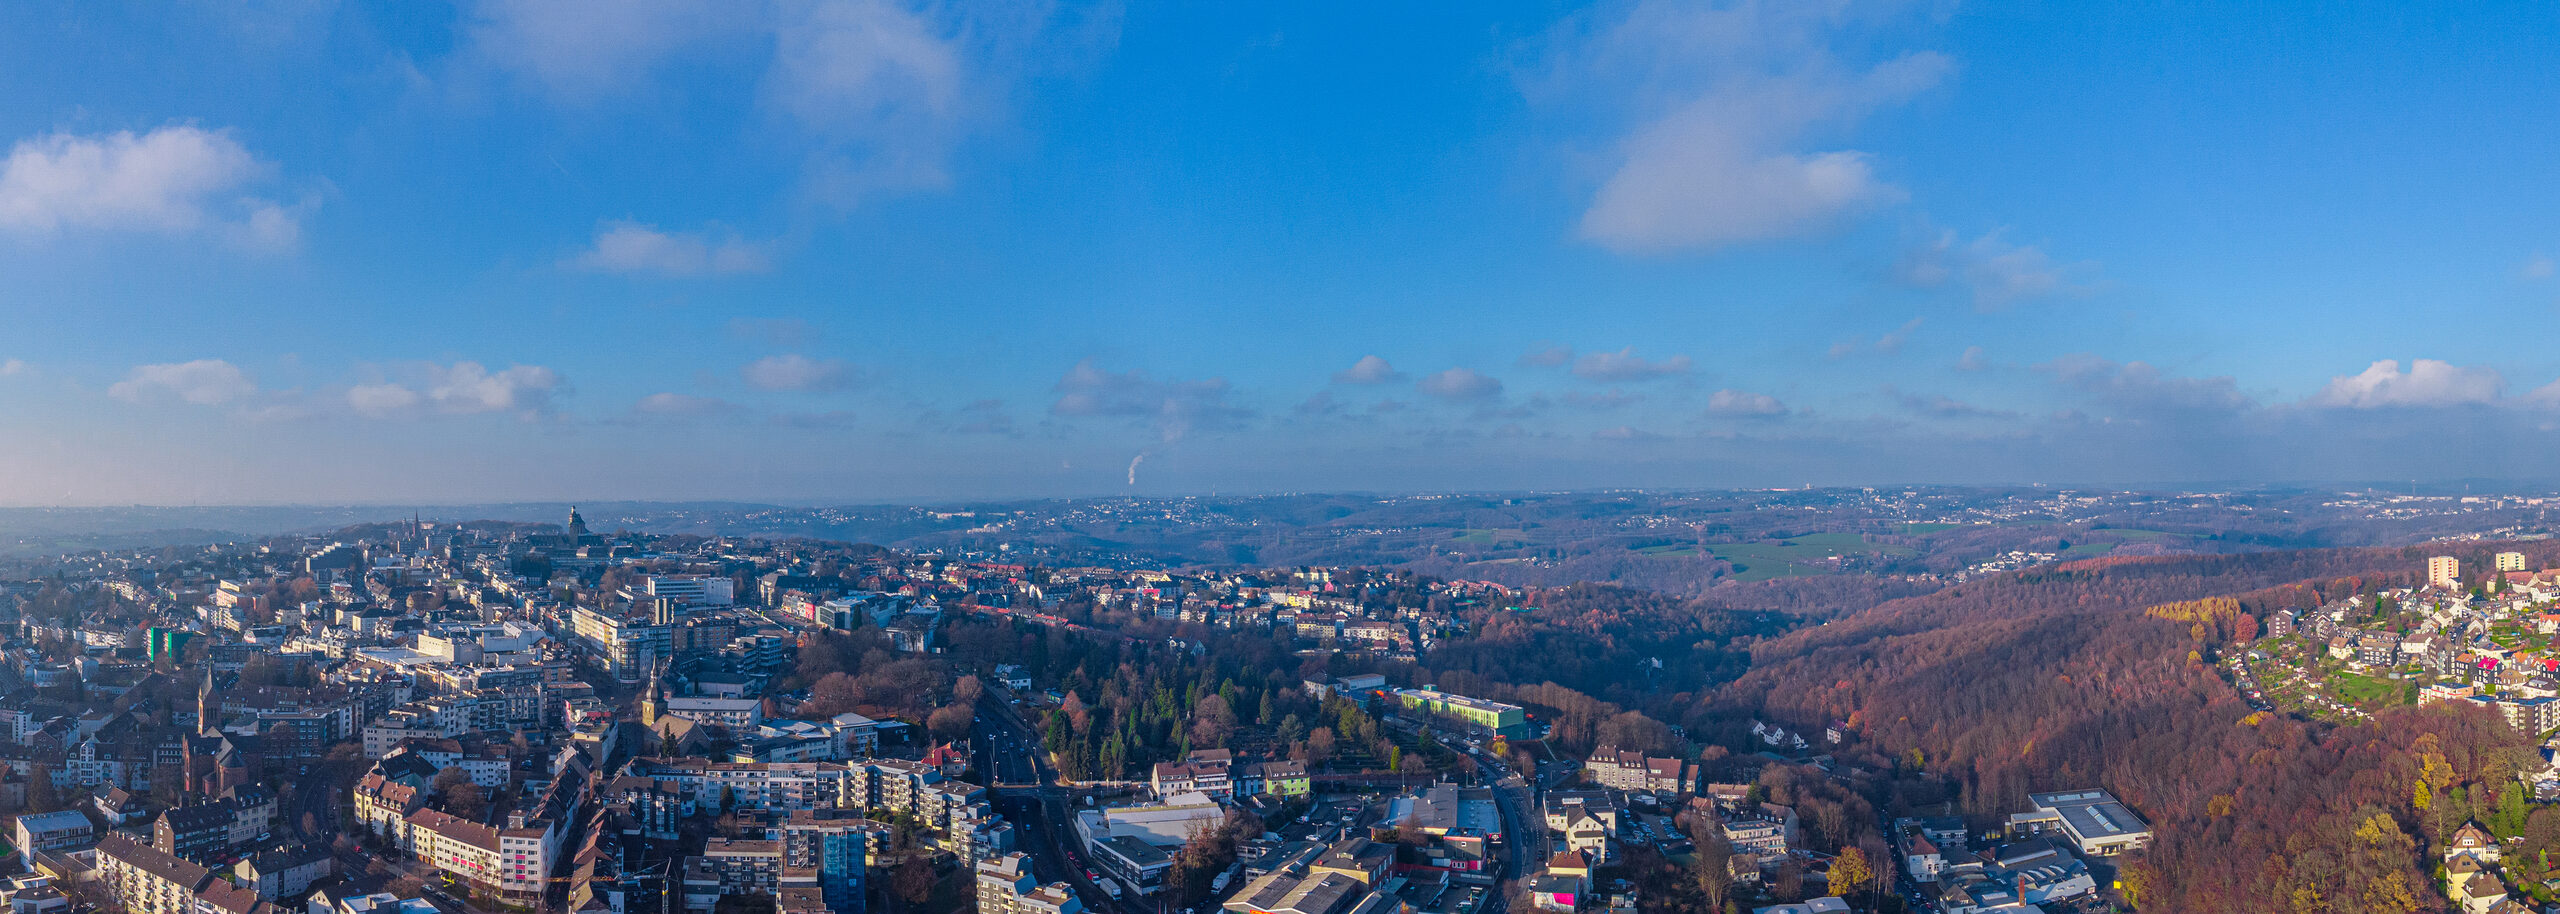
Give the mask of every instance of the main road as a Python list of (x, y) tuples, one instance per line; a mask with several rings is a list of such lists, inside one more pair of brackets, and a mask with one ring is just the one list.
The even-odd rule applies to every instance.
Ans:
[(1044, 763), (1037, 734), (1010, 702), (1010, 691), (991, 684), (981, 696), (972, 730), (976, 756), (973, 760), (999, 810), (1017, 825), (1017, 834), (1032, 859), (1035, 876), (1043, 883), (1064, 881), (1073, 886), (1089, 911), (1152, 914), (1154, 907), (1131, 893), (1116, 901), (1086, 874), (1091, 865), (1084, 859), (1072, 826), (1074, 812), (1069, 790), (1056, 784), (1054, 771)]
[[(1525, 878), (1543, 865), (1546, 859), (1545, 822), (1537, 804), (1538, 790), (1509, 766), (1491, 758), (1478, 749), (1467, 748), (1464, 755), (1477, 766), (1479, 780), (1492, 788), (1503, 824), (1505, 853), (1503, 861), (1505, 882)], [(1510, 900), (1499, 883), (1486, 900), (1480, 914), (1504, 914)]]

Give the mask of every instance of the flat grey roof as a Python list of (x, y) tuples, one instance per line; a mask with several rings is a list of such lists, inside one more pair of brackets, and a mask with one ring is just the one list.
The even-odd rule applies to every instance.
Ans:
[(1142, 840), (1128, 836), (1115, 835), (1098, 842), (1099, 846), (1110, 851), (1142, 869), (1171, 863), (1171, 858), (1160, 849)]
[(2030, 802), (2041, 808), (2051, 809), (2062, 818), (2066, 827), (2083, 840), (2093, 840), (2120, 837), (2149, 831), (2148, 824), (2105, 790), (2078, 791), (2030, 794)]

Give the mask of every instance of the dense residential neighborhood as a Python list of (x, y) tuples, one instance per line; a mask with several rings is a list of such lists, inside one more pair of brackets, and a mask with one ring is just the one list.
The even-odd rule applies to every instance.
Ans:
[[(592, 914), (905, 911), (1076, 912), (1218, 907), (1237, 914), (1496, 914), (1513, 909), (1638, 911), (1646, 905), (1636, 860), (1714, 868), (1717, 894), (1762, 910), (1896, 899), (1955, 913), (2095, 898), (2098, 867), (2147, 826), (2102, 791), (2067, 795), (1984, 830), (1875, 825), (1894, 845), (1842, 846), (1839, 749), (1856, 729), (1752, 722), (1748, 755), (1693, 743), (1637, 714), (1595, 720), (1390, 675), (1540, 595), (1500, 585), (1337, 567), (1213, 573), (1030, 566), (820, 543), (596, 533), (574, 510), (561, 525), (398, 523), (186, 553), (73, 555), (48, 579), (0, 586), (0, 608), (22, 633), (0, 671), (1, 801), (22, 811), (12, 824), (30, 874), (11, 890), (31, 914), (89, 904), (152, 914), (569, 911)], [(1116, 676), (1191, 675), (1185, 695), (1094, 688), (1081, 666), (1099, 651), (1157, 659)], [(1206, 680), (1220, 650), (1260, 643), (1295, 667)]]
[[(94, 906), (150, 911), (490, 913), (518, 909), (634, 914), (747, 914), (751, 911), (1142, 911), (1183, 908), (1300, 914), (1643, 910), (1650, 891), (1751, 910), (2102, 911), (2135, 897), (2150, 821), (2103, 785), (2051, 778), (2006, 809), (1926, 799), (1927, 763), (1915, 750), (1867, 744), (1871, 720), (1751, 717), (1695, 734), (1533, 677), (1537, 661), (1483, 658), (1483, 637), (1519, 638), (1524, 619), (1578, 620), (1627, 612), (1622, 592), (1542, 590), (1360, 567), (1237, 569), (1060, 568), (815, 541), (595, 532), (574, 509), (563, 524), (397, 522), (201, 549), (71, 554), (0, 590), (0, 622), (13, 627), (0, 674), (0, 791), (25, 874), (5, 892), (36, 914)], [(2560, 574), (2505, 551), (2478, 565), (2439, 555), (2406, 581), (2155, 605), (2145, 615), (2233, 636), (2210, 656), (2256, 713), (2348, 724), (2401, 705), (2473, 708), (2536, 740), (2560, 728)], [(2441, 891), (2485, 912), (2549, 903), (2560, 889), (2504, 853), (2523, 846), (2528, 808), (2560, 799), (2560, 740), (2551, 741), (2500, 790), (2438, 794), (2461, 838), (2442, 852)], [(1662, 661), (1640, 655), (1617, 676), (1641, 688)], [(1885, 780), (1912, 798), (1876, 803)]]

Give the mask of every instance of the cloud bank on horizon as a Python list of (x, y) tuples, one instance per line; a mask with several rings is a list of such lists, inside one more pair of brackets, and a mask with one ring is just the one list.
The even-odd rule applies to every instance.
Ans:
[[(2021, 482), (2348, 481), (2486, 477), (2560, 482), (2560, 362), (2535, 343), (2560, 324), (2560, 185), (2548, 166), (2560, 126), (2511, 114), (2560, 104), (2560, 26), (2547, 6), (2490, 3), (2403, 17), (2334, 9), (1998, 10), (1927, 2), (1490, 4), (1447, 16), (1354, 5), (1215, 11), (1037, 0), (960, 6), (888, 0), (350, 3), (0, 9), (0, 365), (0, 503), (444, 501), (559, 498), (959, 497), (1146, 492)], [(2328, 47), (2314, 59), (2244, 53), (2317, 13)]]

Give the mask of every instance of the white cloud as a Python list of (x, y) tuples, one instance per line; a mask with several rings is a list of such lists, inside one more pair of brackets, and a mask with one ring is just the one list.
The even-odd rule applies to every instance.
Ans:
[(1619, 251), (1645, 251), (1704, 248), (1799, 234), (1824, 224), (1841, 213), (1882, 200), (1900, 199), (1899, 192), (1877, 182), (1864, 153), (1835, 152), (1807, 158), (1779, 154), (1755, 158), (1728, 139), (1711, 136), (1717, 125), (1682, 121), (1665, 123), (1631, 141), (1627, 162), (1600, 190), (1581, 223), (1582, 235)]
[(1631, 346), (1618, 351), (1588, 353), (1575, 360), (1572, 371), (1575, 376), (1590, 380), (1609, 382), (1628, 382), (1649, 380), (1688, 373), (1692, 367), (1692, 361), (1687, 355), (1677, 355), (1657, 361), (1648, 360), (1635, 354)]
[(741, 375), (751, 386), (770, 391), (822, 392), (842, 389), (850, 383), (852, 372), (851, 366), (839, 360), (814, 359), (798, 354), (782, 354), (760, 359), (741, 368)]
[(0, 168), (0, 230), (47, 237), (67, 230), (142, 231), (175, 234), (209, 232), (260, 250), (290, 249), (299, 239), (301, 213), (312, 204), (290, 207), (243, 193), (244, 188), (272, 171), (227, 133), (174, 124), (139, 134), (127, 130), (95, 135), (49, 134), (17, 142)]
[(110, 396), (130, 402), (151, 402), (169, 398), (193, 405), (218, 406), (245, 398), (255, 393), (258, 387), (236, 365), (220, 359), (204, 359), (178, 363), (151, 364), (134, 367), (126, 377), (108, 388)]
[(673, 276), (761, 272), (771, 267), (766, 247), (730, 236), (715, 237), (706, 232), (665, 232), (645, 224), (628, 221), (608, 221), (600, 225), (592, 246), (568, 261), (574, 267), (602, 272), (645, 273)]
[(1423, 393), (1449, 400), (1469, 400), (1489, 398), (1500, 394), (1504, 385), (1497, 379), (1465, 368), (1454, 367), (1422, 378), (1415, 386)]
[(1338, 383), (1371, 385), (1389, 383), (1404, 379), (1405, 375), (1394, 369), (1388, 361), (1376, 355), (1368, 355), (1361, 358), (1350, 368), (1334, 373), (1332, 379)]
[(2551, 256), (2544, 254), (2536, 254), (2526, 260), (2519, 268), (2519, 276), (2528, 279), (2545, 279), (2553, 277), (2560, 267)]
[(1970, 372), (1983, 370), (1989, 367), (1986, 351), (1983, 346), (1975, 345), (1964, 350), (1955, 366), (1957, 370)]
[(1721, 389), (1711, 395), (1708, 406), (1708, 412), (1713, 415), (1737, 417), (1773, 417), (1785, 414), (1788, 410), (1784, 404), (1770, 395), (1734, 389)]
[(424, 397), (411, 388), (395, 383), (375, 383), (350, 386), (345, 397), (350, 408), (363, 415), (379, 417), (405, 411), (418, 405)]
[(1917, 288), (1937, 288), (1954, 282), (1971, 291), (1977, 310), (1994, 311), (2024, 301), (2054, 297), (2084, 295), (2098, 288), (2090, 278), (2097, 271), (2094, 262), (2057, 264), (2038, 247), (2009, 244), (1995, 231), (1965, 243), (1953, 230), (1942, 230), (1927, 240), (1908, 248), (1895, 270), (1895, 279)]
[(549, 398), (562, 386), (561, 377), (551, 369), (539, 366), (516, 365), (493, 373), (477, 362), (462, 361), (448, 368), (432, 370), (433, 379), (426, 392), (428, 398), (442, 411), (463, 414), (521, 410), (537, 412), (547, 407)]
[(2377, 360), (2359, 374), (2334, 377), (2323, 389), (2307, 400), (2311, 405), (2363, 409), (2390, 407), (2435, 407), (2493, 402), (2502, 394), (2505, 381), (2496, 370), (2485, 367), (2464, 367), (2433, 359), (2413, 359), (2405, 372), (2396, 359)]
[(555, 370), (540, 366), (516, 365), (495, 372), (475, 361), (458, 361), (449, 366), (425, 363), (405, 369), (403, 381), (383, 381), (351, 386), (346, 395), (348, 406), (360, 414), (377, 418), (409, 413), (422, 407), (453, 416), (511, 412), (530, 418), (548, 411), (552, 398), (565, 390), (565, 381)]
[(1638, 124), (1616, 143), (1612, 171), (1601, 183), (1579, 225), (1582, 236), (1619, 251), (1702, 249), (1804, 234), (1868, 206), (1901, 199), (1903, 193), (1880, 178), (1869, 155), (1855, 150), (1804, 150), (1804, 137), (1818, 127), (1837, 132), (1880, 107), (1900, 103), (1943, 82), (1954, 69), (1951, 59), (1932, 52), (1907, 52), (1872, 64), (1846, 61), (1838, 49), (1862, 44), (1855, 30), (1876, 20), (1846, 3), (1701, 5), (1645, 0), (1624, 8), (1624, 15), (1577, 17), (1558, 29), (1547, 71), (1527, 86), (1532, 99), (1580, 114), (1598, 110)]
[(0, 361), (0, 377), (14, 377), (32, 373), (33, 369), (29, 363), (17, 358), (8, 358)]

